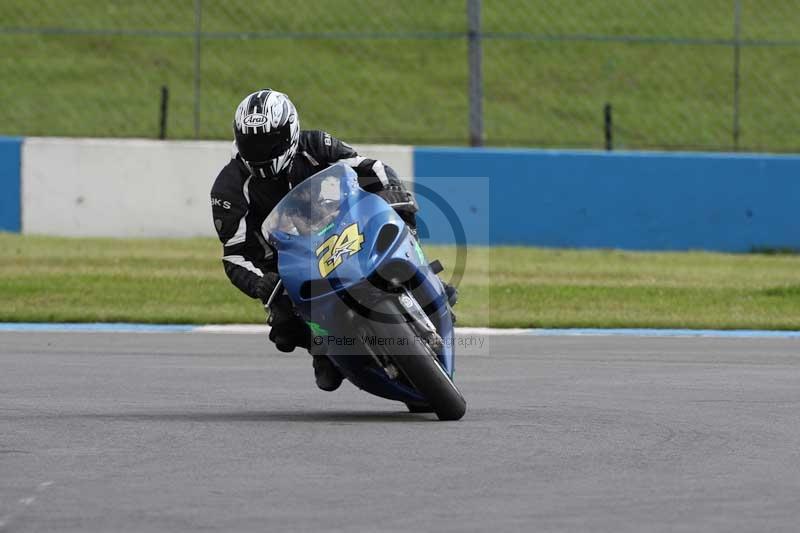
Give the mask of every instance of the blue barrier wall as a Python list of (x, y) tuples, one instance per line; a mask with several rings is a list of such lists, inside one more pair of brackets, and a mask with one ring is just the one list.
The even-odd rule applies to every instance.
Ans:
[(21, 223), (21, 211), (20, 168), (22, 139), (16, 138), (0, 138), (0, 231), (20, 232)]
[[(758, 248), (790, 248), (800, 250), (800, 156), (714, 154), (417, 148), (414, 155), (415, 182), (432, 189), (447, 198), (462, 220), (469, 243), (631, 249), (644, 250), (680, 250), (695, 249), (742, 252)], [(442, 217), (433, 216), (428, 225), (431, 242), (452, 242), (452, 234)], [(462, 179), (458, 177), (485, 177), (489, 180)], [(422, 199), (422, 215), (430, 206)]]

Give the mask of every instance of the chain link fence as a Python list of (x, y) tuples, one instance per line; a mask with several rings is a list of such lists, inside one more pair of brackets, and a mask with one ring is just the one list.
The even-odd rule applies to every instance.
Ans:
[(268, 86), (288, 93), (299, 109), (302, 127), (325, 129), (352, 142), (369, 142), (603, 148), (730, 150), (800, 152), (800, 0), (329, 0), (0, 0), (0, 135), (118, 136), (229, 139), (233, 110), (242, 97), (254, 90)]

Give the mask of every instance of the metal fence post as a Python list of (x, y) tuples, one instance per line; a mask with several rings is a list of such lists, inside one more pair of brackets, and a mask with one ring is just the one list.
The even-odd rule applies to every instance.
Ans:
[(194, 53), (194, 107), (193, 111), (194, 119), (194, 137), (199, 139), (200, 129), (200, 101), (201, 79), (201, 59), (202, 29), (202, 0), (195, 0), (195, 27), (194, 38), (195, 42)]
[(740, 129), (740, 64), (741, 42), (741, 0), (735, 0), (734, 23), (734, 55), (733, 90), (734, 94), (733, 111), (733, 137), (734, 151), (739, 151)]
[(467, 0), (468, 36), (469, 87), (469, 113), (470, 145), (475, 146), (482, 146), (484, 137), (483, 132), (483, 90), (481, 32), (481, 0)]
[(159, 117), (159, 139), (163, 140), (166, 139), (168, 106), (169, 94), (169, 90), (167, 85), (162, 85), (161, 90), (160, 110)]

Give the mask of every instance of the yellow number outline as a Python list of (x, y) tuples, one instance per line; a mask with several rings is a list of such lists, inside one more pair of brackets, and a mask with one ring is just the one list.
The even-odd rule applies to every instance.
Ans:
[(316, 254), (319, 259), (319, 272), (322, 277), (326, 277), (342, 263), (345, 255), (349, 257), (358, 253), (361, 249), (364, 241), (364, 237), (359, 231), (357, 222), (347, 227), (339, 234), (333, 235), (324, 241), (316, 250)]

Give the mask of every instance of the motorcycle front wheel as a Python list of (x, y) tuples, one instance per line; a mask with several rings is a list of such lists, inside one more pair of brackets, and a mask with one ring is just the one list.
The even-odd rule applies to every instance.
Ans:
[[(389, 357), (408, 380), (425, 398), (432, 411), (443, 421), (452, 421), (461, 419), (466, 411), (466, 400), (441, 365), (433, 349), (426, 342), (420, 342), (416, 326), (407, 322), (391, 323), (384, 321), (373, 321), (371, 330), (380, 337), (393, 339), (392, 345), (382, 346), (383, 354)], [(373, 310), (380, 316), (401, 316), (400, 305), (391, 298), (386, 299), (374, 305)]]

